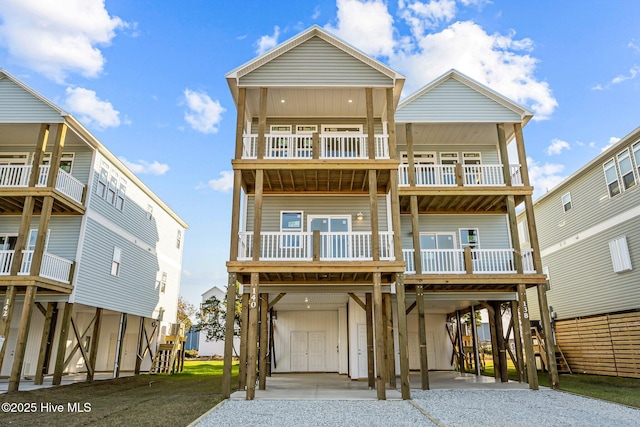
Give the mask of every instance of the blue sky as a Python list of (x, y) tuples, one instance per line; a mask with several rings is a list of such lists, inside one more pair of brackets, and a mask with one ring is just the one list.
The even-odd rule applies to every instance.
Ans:
[(530, 171), (538, 196), (596, 156), (603, 148), (640, 126), (640, 30), (636, 22), (640, 12), (640, 2), (632, 0), (575, 2), (559, 1), (518, 2), (503, 0), (424, 0), (250, 1), (0, 0), (0, 66), (81, 120), (113, 153), (122, 159), (191, 226), (185, 238), (181, 295), (196, 305), (209, 286), (226, 284), (225, 262), (228, 258), (231, 199), (230, 176), (235, 126), (235, 108), (223, 75), (261, 53), (312, 25), (319, 25), (407, 76), (405, 96), (452, 67), (535, 111), (537, 117), (524, 128)]

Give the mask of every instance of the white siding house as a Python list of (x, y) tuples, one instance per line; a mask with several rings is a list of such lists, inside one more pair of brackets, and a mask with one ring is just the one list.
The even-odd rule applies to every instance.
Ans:
[[(4, 71), (0, 71), (0, 213), (0, 295), (4, 301), (0, 327), (0, 375), (10, 376), (10, 389), (17, 389), (22, 376), (35, 377), (35, 383), (42, 383), (42, 376), (54, 374), (54, 384), (64, 372), (88, 372), (88, 378), (102, 370), (118, 375), (123, 369), (138, 372), (149, 368), (159, 337), (169, 334), (169, 326), (176, 321), (184, 236), (187, 224), (73, 117)], [(25, 315), (31, 322), (21, 322)]]

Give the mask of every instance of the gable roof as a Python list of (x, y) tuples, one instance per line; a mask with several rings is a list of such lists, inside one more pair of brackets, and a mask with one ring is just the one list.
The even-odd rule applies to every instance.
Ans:
[[(489, 88), (454, 69), (453, 68), (400, 102), (396, 111), (396, 122), (493, 122), (497, 121), (510, 122), (521, 122), (524, 126), (533, 116), (532, 112)], [(443, 111), (437, 100), (439, 90), (450, 91), (457, 88), (459, 97), (446, 96), (446, 101), (449, 111)], [(467, 101), (472, 97), (476, 108)], [(434, 108), (423, 108), (427, 104), (431, 104)]]

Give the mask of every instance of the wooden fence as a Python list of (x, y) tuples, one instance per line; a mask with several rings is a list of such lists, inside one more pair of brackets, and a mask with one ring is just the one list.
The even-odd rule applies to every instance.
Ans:
[(640, 378), (640, 311), (608, 314), (558, 321), (556, 323), (556, 339), (574, 373), (582, 373), (613, 376)]

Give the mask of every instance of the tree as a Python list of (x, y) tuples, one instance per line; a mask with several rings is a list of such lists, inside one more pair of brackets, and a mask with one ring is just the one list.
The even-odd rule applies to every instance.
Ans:
[(181, 295), (178, 301), (177, 318), (177, 322), (185, 324), (185, 331), (189, 330), (193, 324), (191, 317), (196, 314), (196, 310), (193, 304), (187, 302)]
[[(199, 331), (205, 331), (207, 341), (221, 341), (225, 339), (227, 305), (226, 298), (223, 302), (214, 296), (212, 296), (201, 305), (200, 310), (196, 315), (197, 323), (195, 328)], [(236, 291), (234, 313), (234, 336), (240, 336), (241, 312), (241, 296), (237, 286)], [(237, 354), (235, 347), (233, 352)]]

